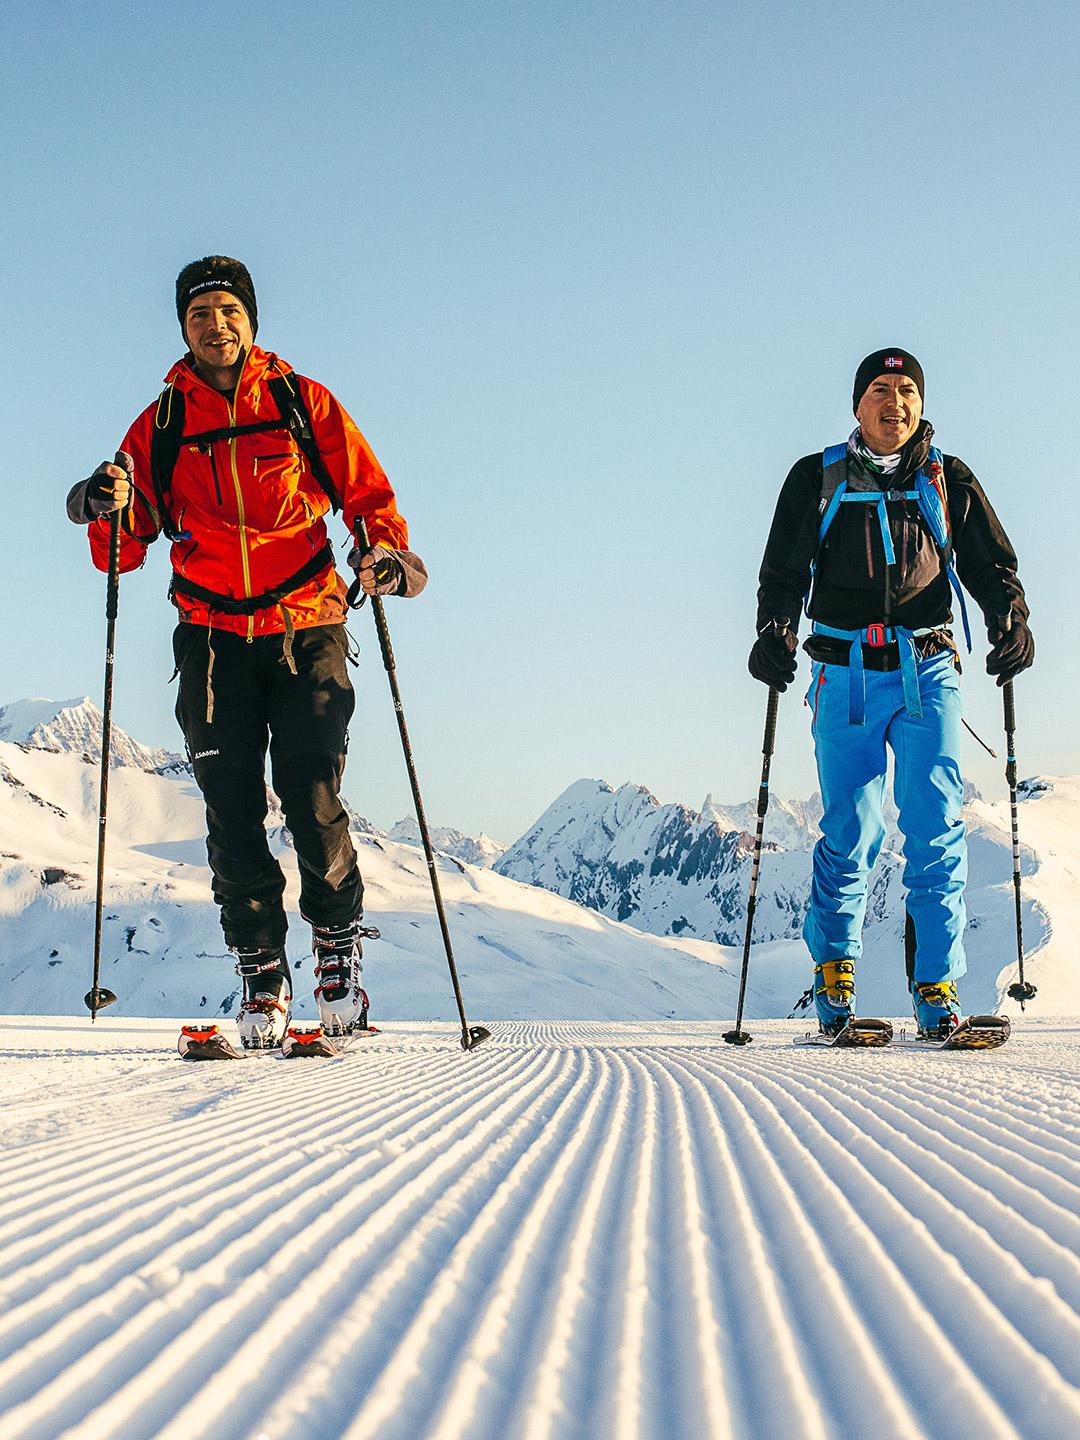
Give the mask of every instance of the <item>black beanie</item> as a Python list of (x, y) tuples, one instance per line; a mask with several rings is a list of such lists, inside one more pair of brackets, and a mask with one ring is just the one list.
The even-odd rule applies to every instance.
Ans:
[(221, 290), (234, 294), (247, 311), (252, 327), (253, 338), (257, 332), (258, 324), (256, 297), (250, 273), (242, 262), (226, 256), (208, 256), (190, 263), (181, 270), (176, 282), (176, 302), (178, 318), (183, 332), (185, 318), (189, 304), (201, 292)]
[(872, 353), (861, 362), (855, 376), (853, 391), (853, 411), (857, 412), (861, 399), (872, 382), (881, 375), (906, 375), (914, 381), (925, 404), (924, 380), (923, 371), (919, 362), (913, 355), (899, 348), (886, 348)]

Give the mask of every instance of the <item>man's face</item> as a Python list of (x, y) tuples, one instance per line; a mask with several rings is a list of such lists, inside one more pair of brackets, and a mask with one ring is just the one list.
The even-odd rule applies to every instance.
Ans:
[(922, 398), (913, 379), (903, 375), (883, 374), (872, 381), (860, 400), (856, 413), (865, 442), (871, 450), (878, 454), (886, 455), (898, 452), (915, 433), (922, 416)]
[(236, 296), (226, 290), (204, 292), (191, 301), (185, 314), (184, 333), (197, 363), (210, 369), (225, 369), (237, 365), (253, 343), (252, 326), (246, 310)]

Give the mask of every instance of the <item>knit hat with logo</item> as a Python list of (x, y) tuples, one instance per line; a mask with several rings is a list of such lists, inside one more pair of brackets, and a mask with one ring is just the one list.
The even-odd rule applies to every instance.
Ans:
[(253, 336), (257, 333), (258, 323), (256, 297), (250, 273), (241, 261), (225, 256), (208, 256), (190, 263), (181, 270), (176, 282), (176, 305), (182, 332), (189, 304), (202, 293), (219, 290), (234, 294), (246, 310), (251, 323)]
[(853, 411), (857, 412), (862, 398), (871, 383), (881, 375), (903, 375), (913, 380), (918, 389), (921, 398), (925, 401), (923, 370), (919, 362), (913, 355), (899, 348), (886, 348), (874, 352), (862, 361), (856, 372), (853, 390)]

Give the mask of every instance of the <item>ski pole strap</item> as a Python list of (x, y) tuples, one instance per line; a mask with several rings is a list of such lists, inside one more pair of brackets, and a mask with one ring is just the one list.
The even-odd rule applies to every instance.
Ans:
[(897, 643), (906, 713), (913, 718), (923, 718), (917, 666), (920, 657), (915, 640), (935, 632), (935, 627), (912, 629), (900, 626), (888, 627), (880, 623), (856, 630), (839, 629), (815, 620), (812, 632), (831, 638), (849, 641), (849, 722), (854, 725), (863, 725), (865, 721), (865, 670), (862, 647), (879, 648), (887, 644)]
[(298, 571), (264, 592), (250, 597), (233, 597), (199, 585), (174, 571), (170, 587), (170, 598), (179, 595), (204, 603), (211, 609), (226, 614), (249, 615), (278, 604), (295, 590), (320, 574), (335, 563), (331, 544), (328, 540), (321, 550), (315, 553)]

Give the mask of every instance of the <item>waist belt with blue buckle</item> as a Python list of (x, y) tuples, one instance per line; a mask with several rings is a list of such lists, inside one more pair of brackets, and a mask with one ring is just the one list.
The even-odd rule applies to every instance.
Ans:
[(873, 624), (863, 629), (851, 630), (832, 627), (814, 620), (812, 633), (849, 642), (849, 719), (852, 724), (861, 725), (865, 723), (865, 674), (863, 646), (877, 648), (893, 643), (897, 645), (906, 713), (913, 718), (923, 718), (917, 667), (918, 661), (921, 657), (915, 641), (935, 632), (936, 627), (913, 629), (899, 626), (887, 627), (882, 624)]

